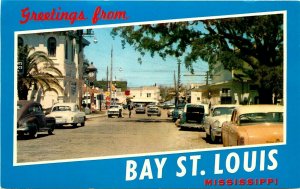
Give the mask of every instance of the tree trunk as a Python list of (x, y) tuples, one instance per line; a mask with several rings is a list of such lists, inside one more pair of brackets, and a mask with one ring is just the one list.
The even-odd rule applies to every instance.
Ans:
[(28, 94), (28, 90), (27, 86), (21, 83), (18, 83), (18, 94), (19, 100), (27, 100)]
[(272, 89), (260, 89), (258, 90), (259, 96), (259, 104), (273, 104), (273, 94)]

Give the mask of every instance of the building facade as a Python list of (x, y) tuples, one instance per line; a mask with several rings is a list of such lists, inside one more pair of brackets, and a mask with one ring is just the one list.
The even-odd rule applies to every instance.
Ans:
[(258, 100), (258, 93), (256, 87), (249, 78), (244, 75), (241, 71), (234, 70), (230, 71), (225, 69), (221, 63), (217, 63), (214, 67), (212, 71), (212, 75), (211, 80), (208, 84), (200, 84), (190, 90), (193, 92), (201, 93), (201, 99), (202, 103), (221, 104), (255, 104), (259, 103)]
[(141, 87), (133, 88), (128, 89), (130, 90), (130, 97), (132, 97), (132, 101), (149, 103), (150, 102), (159, 102), (160, 98), (161, 100), (160, 90), (158, 86), (145, 86)]
[(44, 95), (40, 89), (34, 90), (29, 91), (27, 100), (34, 100), (40, 102), (44, 108), (50, 108), (54, 104), (58, 102), (73, 102), (81, 104), (82, 89), (83, 83), (82, 77), (83, 71), (82, 72), (83, 62), (83, 47), (90, 43), (82, 37), (82, 31), (65, 31), (63, 32), (33, 33), (34, 34), (22, 34), (18, 36), (18, 46), (28, 45), (30, 47), (34, 47), (34, 51), (42, 51), (48, 54), (48, 56), (54, 63), (55, 67), (59, 69), (63, 75), (63, 77), (58, 78), (60, 86), (64, 89), (57, 93), (53, 91), (47, 91)]

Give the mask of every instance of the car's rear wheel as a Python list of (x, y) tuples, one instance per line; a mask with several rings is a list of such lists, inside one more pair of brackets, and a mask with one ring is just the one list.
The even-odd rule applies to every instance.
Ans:
[(38, 127), (36, 123), (32, 123), (32, 129), (29, 133), (30, 138), (37, 138), (38, 134), (37, 135), (38, 129)]
[(81, 126), (85, 126), (85, 122), (84, 120), (81, 124)]
[(48, 131), (48, 134), (51, 135), (53, 134), (54, 128), (55, 127), (53, 123), (53, 126), (52, 124)]
[(72, 125), (73, 127), (77, 127), (77, 123), (73, 123)]
[(216, 143), (216, 137), (212, 131), (212, 128), (210, 128), (210, 137), (211, 143)]

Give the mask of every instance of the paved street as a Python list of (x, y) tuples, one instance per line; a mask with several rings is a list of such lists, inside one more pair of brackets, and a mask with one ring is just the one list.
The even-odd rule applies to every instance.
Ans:
[[(74, 128), (70, 126), (65, 126), (62, 128), (57, 128), (54, 135), (40, 134), (37, 139), (28, 139), (24, 138), (17, 141), (17, 163), (44, 161), (79, 158), (96, 157), (145, 153), (160, 152), (195, 149), (199, 149), (217, 147), (221, 147), (221, 144), (210, 144), (205, 141), (205, 132), (196, 130), (188, 130), (182, 131), (177, 128), (171, 120), (166, 115), (166, 111), (163, 109), (161, 117), (149, 117), (145, 114), (137, 114), (133, 113), (132, 118), (128, 118), (127, 114), (124, 114), (124, 118), (120, 118), (94, 117), (86, 121), (86, 126)], [(127, 109), (123, 111), (127, 113)]]

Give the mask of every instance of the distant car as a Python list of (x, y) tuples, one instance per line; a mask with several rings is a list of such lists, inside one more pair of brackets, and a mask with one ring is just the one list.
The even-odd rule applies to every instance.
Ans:
[(43, 111), (43, 109), (40, 103), (32, 101), (21, 100), (17, 102), (17, 134), (23, 136), (21, 135), (28, 134), (32, 138), (36, 138), (39, 131), (40, 132), (48, 132), (48, 134), (52, 134), (55, 128), (55, 119), (52, 117), (46, 117)]
[(156, 116), (161, 116), (161, 109), (160, 111), (159, 107), (155, 106), (152, 106), (147, 109), (147, 114), (149, 117), (153, 115)]
[(82, 126), (86, 126), (85, 125), (86, 114), (84, 112), (80, 111), (79, 106), (75, 103), (58, 103), (54, 105), (53, 106), (50, 113), (46, 116), (54, 117), (58, 126), (61, 126), (70, 124), (74, 127), (76, 127), (78, 123), (79, 124)]
[(142, 104), (138, 104), (136, 107), (135, 111), (137, 115), (138, 114), (141, 113), (141, 114), (145, 114), (146, 112), (146, 107)]
[(122, 108), (124, 108), (120, 105), (111, 105), (107, 112), (107, 116), (109, 117), (118, 116), (119, 118), (120, 112), (120, 110), (122, 115)]
[(163, 109), (166, 109), (175, 108), (175, 105), (171, 103), (164, 103), (162, 106)]
[[(188, 128), (194, 128), (203, 129), (203, 121), (205, 114), (205, 106), (207, 105), (201, 104), (197, 104), (187, 103), (184, 108), (182, 114), (180, 118), (179, 125), (181, 129)], [(178, 124), (177, 122), (176, 124)]]
[(182, 114), (185, 104), (178, 104), (180, 105), (176, 105), (178, 106), (173, 108), (175, 109), (172, 111), (172, 119), (174, 123), (177, 119), (179, 119)]
[(211, 108), (209, 115), (205, 117), (204, 122), (204, 129), (206, 133), (206, 138), (212, 142), (213, 143), (215, 143), (221, 139), (222, 124), (227, 121), (230, 121), (232, 112), (235, 107), (237, 107), (237, 105), (231, 104), (219, 104), (221, 105), (216, 105)]
[(235, 146), (255, 144), (263, 144), (278, 143), (283, 142), (283, 128), (284, 110), (283, 106), (277, 105), (247, 105), (243, 106), (236, 107), (233, 111), (231, 119), (229, 122), (225, 122), (222, 127), (222, 134), (223, 146)]

